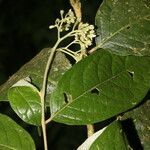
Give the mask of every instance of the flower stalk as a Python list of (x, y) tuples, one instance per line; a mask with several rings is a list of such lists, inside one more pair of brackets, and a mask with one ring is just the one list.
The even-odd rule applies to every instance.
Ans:
[[(47, 140), (46, 129), (46, 124), (50, 121), (51, 121), (51, 116), (48, 122), (47, 120), (46, 122), (45, 113), (45, 100), (46, 96), (47, 82), (48, 76), (56, 51), (60, 51), (71, 56), (71, 57), (75, 59), (76, 62), (80, 61), (85, 55), (86, 57), (86, 48), (89, 47), (92, 43), (93, 38), (96, 36), (94, 30), (94, 26), (87, 23), (81, 23), (77, 17), (76, 18), (72, 10), (70, 9), (66, 15), (64, 15), (64, 11), (62, 9), (60, 12), (61, 19), (57, 18), (55, 22), (55, 25), (50, 25), (49, 28), (50, 29), (56, 28), (57, 30), (57, 34), (58, 38), (56, 43), (52, 49), (51, 50), (50, 55), (47, 62), (44, 74), (43, 82), (41, 91), (40, 92), (42, 109), (42, 113), (41, 122), (43, 135), (44, 145), (44, 150), (48, 150)], [(74, 37), (73, 41), (71, 43), (64, 47), (59, 47), (60, 43), (67, 38), (69, 38), (70, 37)], [(71, 46), (75, 44), (78, 44), (80, 47), (80, 49), (76, 51), (75, 52), (70, 49), (70, 45)], [(62, 36), (62, 32), (66, 32), (66, 34)]]

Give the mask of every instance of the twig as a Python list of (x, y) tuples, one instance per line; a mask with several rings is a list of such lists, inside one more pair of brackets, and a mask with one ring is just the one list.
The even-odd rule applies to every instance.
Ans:
[(94, 125), (89, 124), (88, 126), (87, 124), (87, 136), (89, 137), (93, 135), (94, 133)]
[(71, 37), (74, 32), (75, 31), (73, 31), (60, 38), (59, 38), (54, 46), (51, 50), (51, 52), (47, 62), (44, 74), (43, 82), (41, 92), (40, 90), (41, 101), (42, 113), (41, 122), (43, 135), (44, 145), (44, 150), (48, 150), (47, 140), (46, 129), (46, 124), (47, 124), (45, 120), (45, 100), (46, 94), (47, 82), (49, 70), (53, 60), (55, 52), (56, 52), (57, 48), (61, 41), (62, 41), (70, 36)]
[(47, 139), (46, 130), (45, 115), (45, 99), (46, 93), (47, 81), (49, 70), (50, 67), (55, 53), (57, 47), (59, 43), (59, 41), (57, 41), (55, 45), (51, 50), (51, 52), (47, 62), (44, 74), (43, 82), (41, 92), (40, 90), (41, 102), (42, 111), (41, 122), (43, 135), (44, 145), (44, 150), (48, 150)]

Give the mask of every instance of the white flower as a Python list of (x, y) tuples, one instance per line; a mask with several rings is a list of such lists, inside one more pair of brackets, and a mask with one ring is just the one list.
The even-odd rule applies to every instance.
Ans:
[(65, 18), (67, 24), (75, 23), (76, 18), (72, 10), (70, 9), (66, 15)]
[[(73, 41), (65, 47), (63, 49), (59, 49), (59, 51), (61, 51), (69, 55), (75, 59), (76, 61), (77, 62), (81, 60), (82, 58), (86, 56), (86, 48), (87, 48), (92, 45), (93, 38), (96, 36), (94, 29), (94, 26), (87, 23), (85, 23), (79, 22), (75, 16), (72, 10), (70, 9), (66, 15), (64, 15), (64, 11), (62, 9), (60, 12), (61, 18), (59, 19), (57, 18), (54, 25), (49, 26), (50, 29), (57, 28), (58, 32), (58, 40), (60, 40), (60, 41), (65, 39), (69, 37), (74, 37)], [(72, 44), (77, 44), (81, 47), (80, 48), (78, 51), (74, 52), (70, 49), (71, 45), (74, 45)], [(60, 34), (60, 33), (64, 31), (68, 31), (66, 35), (65, 33), (65, 38)]]
[(83, 45), (87, 48), (88, 46), (92, 45), (92, 41), (93, 39), (96, 35), (94, 30), (94, 26), (92, 25), (87, 24), (89, 23), (80, 23), (78, 28), (78, 32), (75, 36), (75, 40), (78, 41), (79, 41), (79, 43)]
[(71, 25), (71, 24), (75, 23), (76, 18), (72, 10), (70, 9), (66, 15), (64, 17), (64, 10), (62, 10), (60, 11), (61, 19), (59, 19), (57, 18), (55, 22), (55, 25), (51, 25), (50, 24), (49, 29), (52, 29), (56, 27), (59, 31), (60, 32), (64, 31), (68, 31), (70, 29)]

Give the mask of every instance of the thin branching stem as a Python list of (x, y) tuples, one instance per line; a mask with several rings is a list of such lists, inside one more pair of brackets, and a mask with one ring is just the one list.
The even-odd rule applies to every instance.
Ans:
[(71, 43), (66, 46), (66, 48), (69, 48), (71, 45), (76, 44), (76, 40), (73, 40)]
[(60, 42), (69, 37), (73, 36), (74, 32), (75, 31), (71, 32), (67, 34), (61, 38), (59, 38), (54, 46), (51, 50), (51, 52), (47, 62), (44, 74), (43, 82), (41, 92), (40, 90), (41, 100), (42, 113), (41, 120), (42, 130), (43, 134), (44, 146), (44, 150), (48, 150), (47, 140), (46, 129), (46, 124), (47, 124), (45, 120), (45, 100), (46, 94), (47, 82), (49, 71), (51, 65), (56, 51), (58, 46), (60, 43)]
[(72, 31), (74, 31), (76, 27), (79, 23), (80, 22), (76, 21), (72, 29)]
[(67, 54), (76, 60), (76, 57), (74, 55), (67, 51), (63, 49), (58, 49), (58, 51), (60, 51), (66, 54)]
[(41, 98), (41, 103), (42, 111), (41, 122), (43, 135), (44, 145), (44, 150), (48, 150), (47, 138), (46, 131), (45, 115), (45, 99), (46, 95), (47, 81), (49, 70), (51, 64), (55, 53), (56, 49), (60, 42), (61, 41), (57, 41), (55, 45), (51, 50), (51, 52), (47, 62), (44, 74), (43, 82), (41, 92), (40, 90)]
[(52, 121), (52, 117), (51, 117), (45, 121), (46, 124), (50, 123)]
[(77, 53), (73, 51), (72, 51), (66, 47), (63, 47), (58, 49), (62, 49), (74, 55)]
[[(81, 24), (82, 27), (80, 29), (79, 26), (76, 30), (77, 25), (80, 23), (81, 19), (81, 12), (80, 14), (81, 8), (81, 3), (79, 2), (80, 3), (75, 3), (75, 7), (74, 7), (77, 19), (76, 23), (75, 20), (75, 18), (73, 12), (70, 10), (67, 15), (63, 19), (63, 11), (64, 10), (60, 11), (61, 15), (61, 20), (56, 20), (55, 25), (50, 26), (49, 28), (51, 29), (56, 27), (58, 31), (57, 35), (58, 37), (57, 41), (53, 48), (51, 50), (50, 55), (47, 62), (44, 74), (43, 82), (41, 91), (40, 92), (42, 109), (42, 113), (41, 122), (43, 135), (44, 145), (44, 150), (48, 150), (47, 140), (46, 131), (46, 124), (50, 122), (53, 118), (53, 116), (49, 116), (51, 117), (47, 120), (46, 121), (45, 114), (45, 102), (47, 86), (47, 82), (48, 76), (56, 51), (61, 51), (73, 57), (76, 61), (77, 62), (83, 58), (81, 57), (85, 54), (83, 53), (82, 55), (83, 48), (88, 46), (92, 44), (92, 38), (95, 37), (94, 30), (94, 26), (87, 24)], [(67, 46), (63, 48), (58, 48), (59, 44), (68, 37), (74, 37), (75, 39)], [(81, 53), (80, 51), (76, 52), (72, 52), (69, 48), (72, 44), (76, 44), (75, 43), (80, 45), (81, 49)], [(71, 23), (74, 23), (72, 30), (65, 35), (61, 37), (61, 34), (59, 34), (63, 31), (68, 31)], [(87, 36), (88, 33), (90, 33), (89, 38), (84, 37)], [(64, 27), (63, 25), (64, 22)]]

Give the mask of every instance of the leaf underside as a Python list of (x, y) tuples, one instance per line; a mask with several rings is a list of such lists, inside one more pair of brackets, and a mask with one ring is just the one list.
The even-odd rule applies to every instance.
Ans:
[(107, 127), (105, 131), (95, 140), (89, 149), (90, 150), (129, 150), (129, 149), (126, 138), (122, 130), (121, 126), (119, 122), (115, 122), (113, 123)]
[(89, 149), (97, 138), (102, 135), (102, 134), (106, 129), (108, 127), (105, 127), (103, 128), (98, 131), (97, 131), (92, 135), (85, 140), (84, 143), (83, 143), (76, 149), (79, 150), (89, 150)]
[[(0, 86), (0, 101), (8, 101), (7, 94), (8, 89), (13, 85), (20, 80), (24, 78), (29, 77), (31, 78), (33, 84), (35, 85), (40, 89), (41, 89), (43, 78), (44, 72), (48, 57), (51, 51), (51, 49), (49, 48), (45, 48), (36, 56), (29, 62), (22, 67), (21, 67), (19, 71), (14, 74), (7, 82)], [(65, 55), (59, 52), (59, 53), (56, 54), (54, 61), (52, 65), (52, 68), (48, 77), (47, 94), (47, 98), (48, 100), (50, 96), (52, 91), (54, 90), (57, 84), (58, 80), (66, 70), (68, 70), (71, 66), (68, 60), (65, 56)]]
[(134, 54), (135, 55), (150, 55), (150, 12), (150, 1), (148, 0), (123, 0), (125, 1), (117, 0), (104, 0), (102, 4), (98, 10), (95, 20), (96, 20), (97, 32), (98, 35), (96, 39), (96, 43), (99, 48), (109, 49), (109, 51), (122, 55)]
[(35, 150), (35, 145), (30, 135), (21, 127), (15, 122), (7, 116), (5, 115), (0, 114), (0, 149), (3, 150)]
[(99, 122), (121, 113), (133, 107), (139, 103), (145, 95), (149, 89), (150, 85), (150, 68), (149, 66), (150, 62), (150, 58), (145, 56), (140, 57), (138, 56), (120, 56), (110, 53), (106, 50), (99, 49), (96, 53), (89, 56), (73, 66), (70, 70), (65, 73), (59, 82), (56, 90), (52, 93), (50, 101), (51, 115), (51, 119), (55, 120), (55, 121), (67, 124), (85, 124)]

